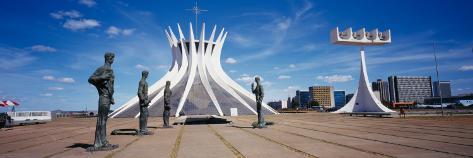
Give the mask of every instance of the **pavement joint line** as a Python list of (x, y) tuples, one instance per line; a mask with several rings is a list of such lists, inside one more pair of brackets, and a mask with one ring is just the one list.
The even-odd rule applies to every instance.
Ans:
[[(106, 156), (104, 157), (107, 158), (112, 158), (114, 155), (119, 153), (127, 148), (134, 143), (141, 139), (144, 136), (137, 136), (137, 138), (136, 138), (130, 142), (126, 144), (125, 145), (124, 147), (119, 149), (119, 150), (114, 151)], [(158, 130), (156, 129), (152, 131), (154, 132), (152, 133), (154, 133)]]
[(241, 128), (237, 128), (251, 134), (259, 137), (267, 141), (275, 143), (285, 148), (290, 150), (291, 151), (302, 154), (306, 157), (315, 158), (319, 158), (316, 156), (311, 154), (298, 149), (292, 147), (277, 141), (264, 136), (248, 130)]
[[(420, 127), (403, 126), (402, 128), (419, 129), (429, 130), (433, 130), (447, 132), (463, 133), (466, 134), (473, 134), (472, 132), (468, 132), (452, 130), (439, 129), (425, 128), (422, 127), (428, 127), (430, 126), (415, 125)], [(364, 124), (370, 125), (374, 125), (378, 126), (381, 124), (375, 123), (366, 123)], [(385, 125), (383, 126), (388, 126), (392, 128), (395, 128), (395, 126)], [(435, 128), (450, 128), (448, 127), (432, 127)], [(400, 125), (404, 125), (406, 124), (396, 123), (392, 123), (395, 124)], [(466, 130), (473, 130), (471, 129), (463, 129)], [(469, 139), (473, 139), (473, 138), (466, 138)]]
[(385, 141), (374, 139), (360, 137), (356, 136), (352, 136), (338, 133), (325, 131), (309, 128), (299, 127), (291, 125), (285, 124), (281, 124), (283, 125), (301, 129), (309, 130), (326, 133), (342, 136), (355, 138), (364, 140), (368, 140), (378, 142), (395, 145), (407, 147), (431, 151), (448, 154), (465, 157), (471, 157), (473, 158), (473, 156), (456, 153), (445, 151), (438, 150), (434, 149), (430, 149), (416, 146), (402, 144)]
[[(333, 124), (345, 126), (361, 127), (366, 128), (378, 129), (385, 130), (395, 131), (404, 132), (413, 133), (420, 134), (418, 133), (424, 134), (435, 135), (439, 136), (452, 137), (464, 139), (473, 139), (473, 138), (457, 136), (453, 135), (439, 134), (435, 133), (423, 132), (416, 131), (402, 130), (390, 128), (384, 128), (369, 126), (351, 125), (346, 125), (335, 123), (333, 123)], [(304, 120), (294, 119), (298, 121), (302, 121)], [(373, 125), (379, 126), (379, 124), (375, 124)], [(435, 129), (428, 129), (431, 130), (437, 130)], [(449, 131), (444, 131), (447, 132)]]
[(207, 125), (215, 135), (219, 138), (221, 142), (223, 142), (226, 147), (231, 151), (232, 151), (235, 156), (235, 157), (240, 158), (245, 158), (245, 156), (239, 151), (228, 141), (221, 135), (211, 126), (208, 123)]
[(113, 151), (109, 154), (104, 157), (107, 158), (112, 158), (115, 154), (119, 153), (124, 150), (131, 145), (141, 139), (141, 137), (136, 137), (136, 138), (132, 140), (132, 141), (126, 144), (125, 145), (124, 147), (117, 150)]
[[(60, 151), (60, 152), (53, 153), (45, 156), (42, 158), (47, 158), (52, 157), (59, 154), (64, 153), (73, 149), (74, 148), (68, 148), (68, 149)], [(67, 137), (56, 140), (54, 141), (59, 141), (61, 140), (70, 138), (85, 134), (89, 133), (87, 132), (83, 132), (85, 133), (79, 133), (81, 134), (74, 135)], [(46, 144), (44, 143), (39, 143), (41, 144), (36, 144), (31, 146), (25, 147), (27, 148), (17, 149), (19, 150), (23, 150), (37, 145)], [(110, 126), (112, 126), (119, 125), (116, 127), (119, 127), (124, 125), (126, 124), (119, 124), (118, 122), (115, 124)], [(129, 122), (133, 122), (131, 121), (126, 121)], [(49, 143), (51, 142), (46, 142)]]
[(174, 146), (170, 154), (170, 157), (173, 158), (177, 158), (178, 151), (179, 151), (182, 138), (184, 131), (185, 125), (182, 125), (180, 130), (179, 131), (178, 137), (177, 137), (175, 141)]
[(42, 135), (29, 137), (17, 140), (13, 140), (5, 142), (2, 143), (2, 145), (8, 144), (11, 143), (15, 143), (24, 141), (28, 141), (28, 140), (40, 137), (50, 136), (50, 135), (54, 136), (55, 134), (67, 132), (72, 131), (80, 130), (90, 128), (88, 127), (81, 127), (83, 128), (74, 129), (70, 129), (65, 131), (61, 131), (53, 133), (47, 133)]
[[(428, 139), (422, 138), (418, 138), (406, 136), (398, 135), (387, 134), (376, 132), (367, 131), (365, 130), (353, 129), (341, 127), (333, 127), (321, 124), (305, 123), (306, 122), (296, 121), (286, 121), (286, 122), (304, 124), (309, 124), (314, 125), (321, 126), (329, 128), (339, 129), (346, 130), (351, 130), (356, 131), (369, 133), (382, 135), (389, 136), (404, 138), (410, 139), (414, 139), (428, 141), (443, 143), (450, 144), (466, 146), (470, 146), (473, 147), (473, 145), (467, 144), (457, 143), (445, 141)], [(341, 124), (336, 124), (339, 125)], [(340, 125), (343, 126), (345, 125)], [(375, 127), (374, 129), (376, 129)], [(413, 131), (412, 133), (414, 133)]]
[[(395, 156), (393, 156), (377, 152), (373, 151), (371, 151), (346, 145), (321, 139), (316, 138), (304, 135), (297, 133), (287, 131), (275, 128), (270, 128), (281, 132), (292, 134), (290, 135), (294, 135), (310, 139), (318, 141), (325, 143), (331, 144), (335, 145), (340, 146), (351, 149), (363, 152), (376, 155), (380, 155), (386, 157), (395, 158)], [(236, 120), (238, 120), (246, 122), (252, 122), (250, 121), (246, 121), (238, 119)]]
[[(76, 129), (71, 129), (64, 131), (54, 133), (44, 134), (46, 135), (37, 136), (35, 137), (39, 137), (51, 135), (55, 134), (60, 133), (76, 130), (79, 130), (94, 127), (92, 126), (90, 127), (84, 127)], [(48, 130), (40, 131), (43, 132), (48, 133), (48, 131), (56, 131), (57, 129), (57, 125), (55, 126), (48, 127)], [(28, 139), (35, 138), (33, 137), (29, 138), (26, 138), (19, 140), (12, 141), (4, 143), (3, 144), (13, 143), (14, 142), (23, 141)], [(34, 131), (34, 129), (33, 132), (24, 133), (10, 136), (11, 137), (15, 137), (21, 135), (35, 133), (39, 132), (38, 131)], [(26, 129), (28, 130), (32, 130), (33, 129)], [(23, 129), (20, 131), (24, 131)], [(49, 129), (52, 128), (54, 129)]]
[[(450, 128), (454, 129), (469, 130), (473, 130), (472, 128), (466, 128), (456, 127), (440, 126), (435, 126), (419, 125), (414, 125), (416, 126), (425, 127), (442, 128)], [(404, 125), (406, 125), (402, 123), (407, 122), (407, 120), (406, 120), (402, 122), (400, 121), (394, 122), (390, 122), (390, 124)], [(378, 121), (373, 121), (372, 126), (373, 124), (376, 125), (380, 125), (376, 123), (381, 123)], [(450, 131), (453, 132), (457, 132), (464, 133), (460, 131)], [(422, 122), (414, 122), (417, 123), (424, 123)], [(415, 127), (407, 127), (410, 128), (417, 128)], [(464, 132), (466, 133), (473, 133), (471, 132)], [(434, 130), (438, 130), (436, 129), (431, 129)], [(449, 131), (448, 131), (446, 132), (451, 132)]]

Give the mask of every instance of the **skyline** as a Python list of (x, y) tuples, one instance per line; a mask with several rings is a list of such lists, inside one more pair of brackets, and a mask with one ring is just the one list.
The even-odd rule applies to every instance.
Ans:
[[(329, 40), (329, 31), (338, 26), (342, 30), (349, 26), (356, 30), (365, 27), (368, 31), (377, 28), (381, 30), (392, 29), (392, 44), (366, 48), (367, 69), (370, 82), (380, 79), (387, 80), (388, 76), (399, 75), (432, 76), (432, 80), (436, 82), (432, 41), (436, 42), (439, 65), (440, 80), (450, 80), (452, 84), (452, 94), (473, 93), (473, 32), (469, 30), (473, 25), (472, 19), (473, 13), (469, 8), (473, 2), (469, 1), (458, 1), (454, 3), (439, 1), (412, 2), (408, 1), (387, 1), (382, 4), (375, 1), (347, 2), (341, 5), (333, 2), (311, 1), (276, 1), (272, 3), (245, 1), (199, 1), (199, 7), (209, 10), (198, 17), (207, 24), (207, 33), (212, 26), (223, 27), (228, 31), (227, 41), (223, 48), (221, 60), (226, 74), (248, 90), (255, 75), (262, 76), (266, 92), (265, 102), (295, 96), (295, 90), (305, 90), (314, 85), (332, 85), (336, 89), (346, 90), (348, 95), (355, 90), (359, 76), (359, 47), (340, 46), (331, 44)], [(171, 51), (163, 30), (169, 26), (174, 27), (179, 22), (184, 31), (189, 29), (189, 22), (194, 23), (194, 14), (186, 10), (193, 7), (195, 1), (135, 2), (82, 0), (74, 1), (29, 1), (25, 3), (3, 2), (0, 12), (0, 17), (6, 21), (0, 28), (0, 72), (0, 97), (19, 101), (21, 105), (16, 110), (79, 110), (96, 108), (96, 90), (87, 83), (87, 79), (96, 67), (103, 64), (103, 54), (108, 51), (116, 52), (116, 60), (113, 65), (116, 75), (116, 103), (111, 109), (117, 108), (134, 96), (136, 92), (141, 70), (146, 69), (151, 70), (148, 81), (151, 85), (163, 76), (171, 64)], [(370, 11), (366, 13), (359, 10)]]

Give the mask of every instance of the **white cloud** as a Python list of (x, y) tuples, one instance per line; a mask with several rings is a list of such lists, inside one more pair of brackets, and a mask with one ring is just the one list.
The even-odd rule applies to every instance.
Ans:
[(67, 11), (62, 11), (62, 10), (57, 12), (51, 13), (50, 14), (51, 16), (56, 19), (62, 19), (66, 17), (73, 18), (77, 18), (82, 17), (81, 13), (75, 10)]
[(74, 31), (79, 30), (88, 29), (101, 26), (100, 25), (100, 22), (94, 19), (81, 19), (79, 20), (69, 19), (64, 23), (63, 27), (70, 30)]
[(225, 61), (225, 63), (229, 64), (233, 64), (237, 63), (237, 60), (233, 58), (227, 58)]
[(126, 36), (130, 35), (134, 33), (135, 29), (123, 29), (122, 32), (122, 34)]
[(461, 67), (460, 70), (463, 71), (472, 71), (473, 69), (473, 65), (465, 65)]
[(136, 69), (143, 70), (149, 70), (149, 67), (139, 64), (138, 63), (135, 67)]
[(62, 78), (58, 78), (57, 80), (58, 82), (67, 83), (75, 83), (75, 80), (72, 78), (68, 77), (64, 77)]
[(41, 96), (48, 97), (53, 96), (53, 94), (51, 93), (43, 93), (39, 95)]
[(157, 69), (162, 70), (167, 70), (171, 67), (168, 65), (161, 64), (161, 65), (156, 66)]
[(55, 77), (50, 75), (47, 75), (42, 77), (43, 80), (54, 81), (55, 79)]
[(269, 81), (265, 81), (261, 83), (262, 85), (267, 87), (271, 87), (274, 83)]
[(281, 68), (277, 67), (273, 67), (274, 70), (279, 70)]
[(292, 77), (288, 75), (280, 75), (279, 74), (278, 79), (282, 80), (283, 79), (289, 79)]
[(296, 68), (296, 65), (294, 64), (290, 64), (289, 67), (292, 68)]
[[(244, 83), (248, 85), (254, 82), (256, 76), (257, 77), (259, 76), (257, 75), (251, 76), (247, 74), (243, 74), (238, 78), (236, 80)], [(261, 77), (260, 76), (260, 81), (264, 81), (265, 80)]]
[(79, 0), (79, 4), (82, 4), (87, 6), (88, 7), (92, 7), (96, 5), (96, 4), (95, 0)]
[(6, 48), (0, 47), (0, 69), (11, 70), (25, 66), (30, 64), (37, 59), (35, 58), (37, 57), (32, 56), (29, 51), (25, 49), (13, 48)]
[(111, 36), (119, 35), (121, 30), (118, 28), (114, 26), (110, 26), (106, 31), (107, 34)]
[(35, 45), (31, 47), (31, 50), (38, 52), (55, 52), (58, 51), (54, 48), (49, 46), (41, 45)]
[(238, 72), (235, 70), (231, 70), (228, 72), (233, 73)]
[(317, 76), (318, 81), (319, 80), (323, 80), (323, 81), (328, 83), (341, 82), (345, 82), (353, 80), (353, 77), (350, 75), (334, 75), (330, 76)]
[(65, 89), (62, 87), (48, 87), (48, 90), (53, 91), (60, 91)]
[(289, 86), (282, 91), (287, 92), (294, 92), (299, 89), (301, 88), (298, 86)]
[(115, 26), (110, 26), (106, 31), (106, 33), (110, 36), (108, 37), (112, 37), (120, 35), (128, 36), (134, 33), (135, 29), (134, 28), (126, 29), (122, 29)]

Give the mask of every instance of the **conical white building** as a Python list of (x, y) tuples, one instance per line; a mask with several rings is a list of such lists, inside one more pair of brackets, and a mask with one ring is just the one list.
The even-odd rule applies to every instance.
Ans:
[[(205, 24), (202, 24), (200, 36), (196, 38), (191, 23), (189, 26), (189, 37), (186, 39), (178, 23), (178, 28), (179, 38), (177, 38), (170, 27), (165, 32), (171, 48), (173, 57), (171, 66), (167, 73), (157, 82), (150, 86), (148, 95), (151, 100), (149, 108), (149, 116), (161, 116), (164, 108), (163, 97), (165, 82), (169, 80), (172, 83), (170, 87), (172, 92), (171, 103), (171, 113), (177, 117), (182, 113), (189, 115), (210, 115), (229, 116), (231, 108), (236, 108), (239, 115), (251, 115), (256, 114), (256, 105), (255, 96), (230, 78), (223, 70), (220, 59), (222, 47), (227, 36), (227, 32), (222, 29), (216, 38), (215, 34), (217, 28), (214, 26), (210, 35), (207, 40), (205, 34)], [(139, 107), (139, 98), (135, 96), (108, 116), (113, 117), (138, 117), (140, 112)], [(279, 113), (266, 104), (263, 104), (263, 112), (266, 114), (277, 114)]]

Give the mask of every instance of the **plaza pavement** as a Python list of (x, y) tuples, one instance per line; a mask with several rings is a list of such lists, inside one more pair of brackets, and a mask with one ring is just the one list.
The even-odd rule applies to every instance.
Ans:
[[(256, 120), (256, 116), (227, 117), (234, 122), (230, 124), (176, 125), (171, 129), (158, 128), (162, 125), (162, 118), (149, 118), (149, 127), (156, 134), (145, 136), (119, 135), (108, 135), (109, 142), (121, 145), (117, 150), (87, 153), (85, 149), (93, 142), (95, 126), (95, 118), (61, 118), (46, 124), (23, 126), (0, 130), (0, 157), (115, 157), (119, 158), (162, 157), (203, 157), (207, 158), (240, 157), (270, 158), (309, 157), (348, 157), (353, 158), (360, 157), (473, 157), (473, 116), (441, 117), (409, 117), (404, 119), (396, 118), (353, 117), (326, 113), (301, 113), (297, 114), (266, 115), (266, 120), (275, 122), (276, 124), (265, 129), (254, 129), (250, 127), (251, 123)], [(107, 133), (114, 129), (125, 128), (138, 128), (138, 119), (124, 118), (118, 118), (109, 120)]]

